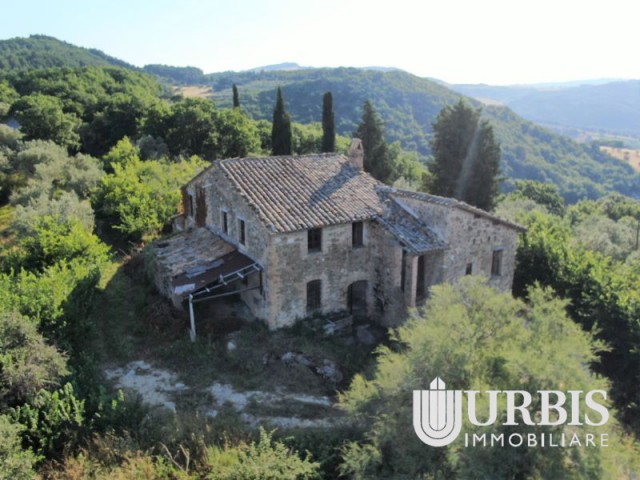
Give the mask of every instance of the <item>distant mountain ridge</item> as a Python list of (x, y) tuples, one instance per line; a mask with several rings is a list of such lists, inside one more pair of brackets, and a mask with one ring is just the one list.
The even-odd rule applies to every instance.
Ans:
[(482, 101), (493, 100), (502, 103), (528, 119), (565, 132), (568, 128), (585, 130), (603, 133), (640, 137), (640, 80), (625, 80), (627, 81), (602, 82), (594, 81), (578, 85), (532, 86), (450, 85), (453, 90)]
[(256, 67), (247, 70), (245, 70), (249, 72), (274, 71), (285, 71), (300, 70), (309, 69), (313, 67), (304, 67), (294, 62), (284, 62), (281, 63)]

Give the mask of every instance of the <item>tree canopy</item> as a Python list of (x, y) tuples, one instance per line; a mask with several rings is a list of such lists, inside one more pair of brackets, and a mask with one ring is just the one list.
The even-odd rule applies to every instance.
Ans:
[(492, 128), (487, 121), (480, 118), (480, 111), (472, 108), (461, 100), (453, 106), (445, 107), (439, 114), (433, 126), (434, 134), (431, 144), (434, 159), (428, 166), (431, 173), (429, 188), (430, 193), (448, 197), (453, 197), (486, 210), (492, 210), (497, 197), (500, 167), (500, 148), (495, 140)]
[(394, 171), (392, 159), (391, 159), (385, 137), (383, 122), (368, 100), (364, 103), (363, 110), (362, 120), (353, 136), (362, 139), (364, 150), (364, 170), (368, 172), (377, 179), (385, 183), (391, 183), (394, 179)]
[(333, 100), (331, 92), (326, 92), (323, 96), (322, 125), (323, 134), (322, 141), (321, 152), (335, 152), (335, 139), (336, 135), (335, 126), (335, 121), (333, 109)]
[(277, 93), (277, 97), (273, 115), (272, 136), (271, 134), (272, 151), (273, 155), (290, 155), (292, 151), (291, 141), (292, 137), (291, 128), (291, 123), (289, 115), (285, 109), (284, 100), (281, 88), (278, 86)]
[[(467, 478), (632, 478), (639, 461), (623, 438), (620, 427), (610, 420), (606, 427), (611, 436), (609, 448), (585, 449), (577, 456), (570, 449), (500, 448), (465, 448), (463, 439), (459, 438), (449, 446), (438, 449), (425, 447), (413, 432), (411, 396), (413, 389), (426, 389), (437, 375), (445, 380), (448, 389), (479, 390), (507, 390), (515, 388), (535, 392), (540, 389), (559, 390), (579, 390), (606, 389), (606, 383), (592, 375), (587, 366), (601, 346), (566, 316), (567, 302), (554, 297), (549, 289), (535, 288), (530, 289), (528, 305), (506, 293), (495, 293), (481, 277), (465, 277), (456, 285), (436, 285), (425, 308), (413, 313), (407, 323), (399, 328), (395, 337), (397, 348), (381, 348), (376, 370), (371, 380), (358, 374), (340, 401), (349, 414), (365, 430), (365, 442), (351, 442), (343, 451), (343, 473), (360, 479)], [(503, 426), (505, 411), (501, 403), (498, 423), (484, 427), (473, 426), (463, 414), (463, 430), (470, 433), (507, 434), (533, 428)], [(552, 427), (535, 426), (541, 431), (558, 434), (572, 429), (563, 425)], [(478, 411), (487, 412), (487, 396), (478, 395)]]

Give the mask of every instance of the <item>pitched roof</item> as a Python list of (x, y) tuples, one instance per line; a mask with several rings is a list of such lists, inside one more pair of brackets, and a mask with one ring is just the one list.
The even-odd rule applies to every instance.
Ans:
[(453, 208), (457, 208), (486, 218), (492, 221), (506, 226), (522, 232), (526, 231), (526, 228), (518, 224), (502, 218), (486, 211), (468, 204), (462, 201), (447, 197), (443, 197), (425, 193), (400, 189), (389, 187), (383, 187), (384, 191), (396, 197), (405, 197)]
[(362, 220), (371, 218), (383, 211), (382, 201), (376, 191), (376, 187), (382, 184), (352, 164), (347, 157), (337, 154), (315, 154), (313, 155), (286, 156), (221, 160), (216, 163), (240, 193), (255, 210), (267, 227), (276, 232), (288, 232)]
[(385, 203), (386, 208), (384, 214), (376, 218), (398, 241), (401, 245), (407, 249), (410, 253), (419, 255), (430, 251), (443, 250), (449, 246), (427, 225), (418, 218), (411, 212), (397, 202), (396, 200), (390, 198)]

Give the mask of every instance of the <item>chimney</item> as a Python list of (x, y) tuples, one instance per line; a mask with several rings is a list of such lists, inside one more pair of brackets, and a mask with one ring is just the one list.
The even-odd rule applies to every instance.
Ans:
[(351, 163), (361, 170), (363, 170), (364, 155), (364, 151), (363, 147), (362, 140), (356, 138), (352, 138), (351, 144), (349, 150), (349, 159)]

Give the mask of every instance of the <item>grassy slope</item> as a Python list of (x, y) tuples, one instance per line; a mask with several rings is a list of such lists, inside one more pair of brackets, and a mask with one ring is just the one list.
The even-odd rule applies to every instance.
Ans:
[(624, 148), (617, 148), (605, 146), (601, 146), (600, 149), (612, 156), (619, 159), (629, 163), (636, 171), (640, 172), (640, 150)]

